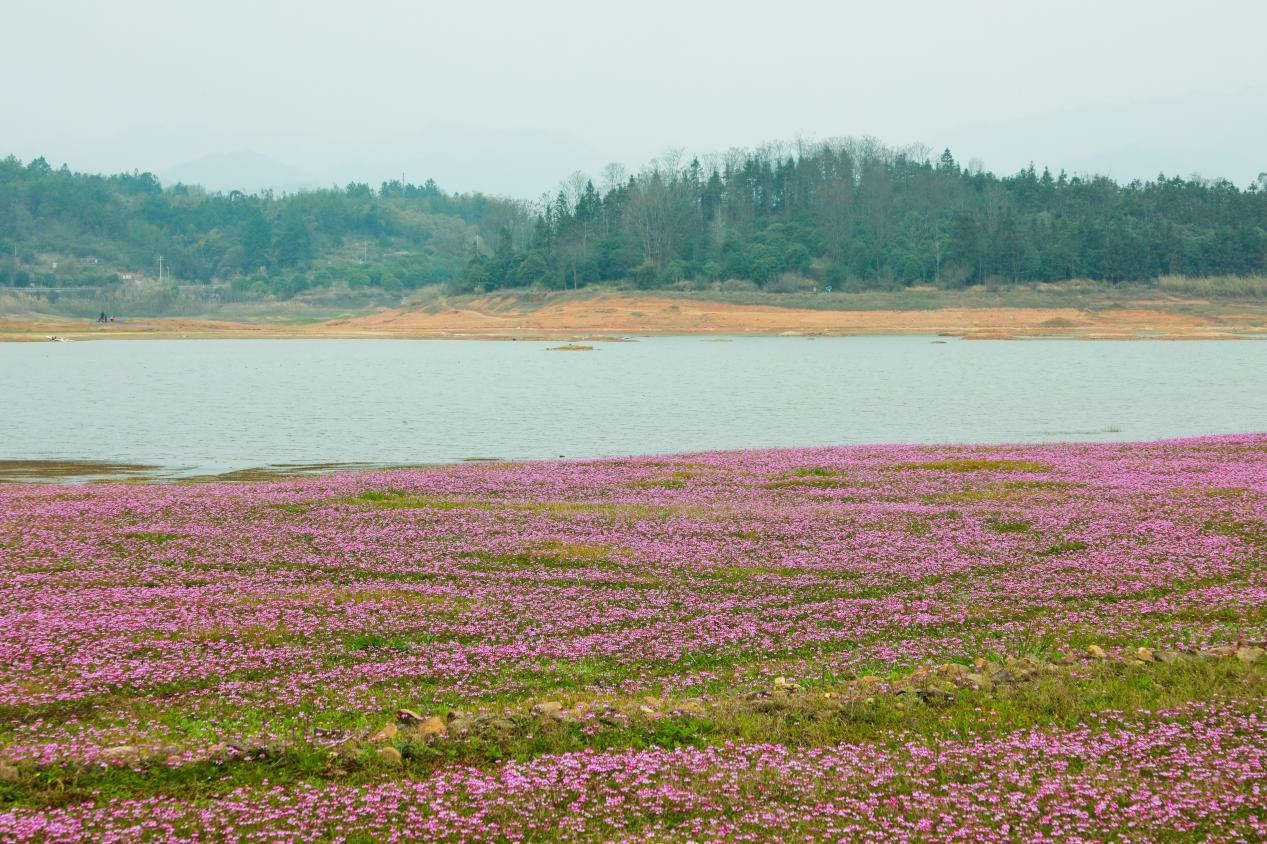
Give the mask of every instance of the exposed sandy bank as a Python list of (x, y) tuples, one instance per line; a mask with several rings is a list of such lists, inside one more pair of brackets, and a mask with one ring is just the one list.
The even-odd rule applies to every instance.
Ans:
[(463, 337), (489, 339), (592, 339), (593, 335), (715, 334), (818, 335), (887, 334), (937, 334), (982, 339), (1005, 339), (1044, 336), (1125, 339), (1154, 336), (1175, 339), (1229, 338), (1267, 334), (1267, 312), (1243, 306), (1193, 309), (1161, 299), (1103, 308), (1049, 307), (952, 307), (924, 310), (823, 310), (636, 295), (608, 294), (589, 297), (551, 296), (528, 304), (514, 296), (487, 297), (464, 302), (461, 306), (427, 310), (391, 309), (363, 316), (312, 323), (253, 323), (168, 318), (131, 320), (101, 326), (87, 320), (55, 319), (35, 321), (0, 318), (0, 340), (155, 338), (398, 338)]

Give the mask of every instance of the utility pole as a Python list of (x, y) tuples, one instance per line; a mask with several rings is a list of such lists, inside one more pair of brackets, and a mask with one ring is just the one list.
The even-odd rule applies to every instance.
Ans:
[(163, 275), (163, 256), (159, 255), (158, 258), (158, 281), (161, 283)]

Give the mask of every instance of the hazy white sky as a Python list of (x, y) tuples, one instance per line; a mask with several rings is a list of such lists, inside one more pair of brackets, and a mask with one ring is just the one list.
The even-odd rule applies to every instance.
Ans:
[[(6, 0), (0, 12), (0, 154), (43, 155), (78, 169), (150, 169), (163, 173), (202, 156), (252, 150), (318, 181), (435, 176), (448, 187), (533, 195), (577, 168), (595, 170), (610, 159), (636, 165), (670, 145), (706, 152), (778, 138), (873, 135), (892, 143), (960, 144), (960, 158), (982, 155), (989, 166), (1007, 170), (1029, 160), (1119, 169), (1151, 154), (1173, 167), (1248, 180), (1259, 148), (1267, 171), (1267, 3), (1260, 0), (1115, 0), (1039, 2), (989, 0), (854, 2), (709, 0), (557, 2), (443, 2), (240, 0)], [(1208, 111), (1213, 100), (1243, 112), (1194, 127), (1185, 108)]]

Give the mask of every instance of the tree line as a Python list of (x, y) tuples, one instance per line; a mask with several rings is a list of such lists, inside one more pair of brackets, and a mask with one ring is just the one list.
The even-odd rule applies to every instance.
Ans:
[(171, 278), (190, 283), (228, 283), (247, 291), (286, 297), (314, 287), (343, 284), (401, 291), (441, 283), (456, 293), (533, 286), (566, 289), (611, 282), (646, 289), (742, 279), (766, 289), (889, 289), (925, 283), (942, 287), (1090, 279), (1112, 283), (1145, 282), (1167, 275), (1224, 276), (1267, 274), (1267, 174), (1245, 190), (1225, 180), (1171, 177), (1127, 183), (1029, 168), (1003, 177), (958, 162), (948, 149), (937, 157), (920, 148), (894, 149), (864, 139), (762, 148), (691, 160), (672, 152), (632, 175), (611, 164), (597, 181), (577, 172), (553, 195), (533, 203), (474, 194), (445, 194), (433, 182), (364, 184), (284, 195), (210, 192), (180, 184), (164, 188), (152, 174), (88, 175), (12, 158), (0, 162), (0, 246), (9, 256), (0, 284), (110, 284), (105, 268), (153, 274), (155, 256), (162, 255)]
[(183, 284), (229, 284), (249, 292), (289, 297), (311, 287), (342, 285), (402, 291), (459, 278), (475, 241), (494, 240), (497, 232), (522, 228), (530, 212), (528, 204), (478, 195), (448, 195), (429, 180), (421, 185), (384, 182), (376, 189), (363, 183), (287, 195), (208, 192), (199, 187), (180, 184), (164, 187), (152, 173), (100, 175), (71, 172), (67, 167), (53, 168), (42, 157), (24, 165), (11, 156), (0, 163), (0, 285), (58, 287), (117, 283), (124, 274), (156, 278), (161, 255), (165, 280)]

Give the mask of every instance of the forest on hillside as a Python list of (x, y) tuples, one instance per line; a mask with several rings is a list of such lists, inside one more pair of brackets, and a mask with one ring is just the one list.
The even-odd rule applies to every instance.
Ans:
[(893, 149), (865, 139), (780, 146), (693, 159), (672, 152), (633, 174), (611, 164), (597, 180), (576, 172), (555, 195), (533, 202), (443, 191), (432, 182), (364, 184), (284, 195), (207, 192), (195, 186), (163, 185), (150, 173), (91, 175), (11, 157), (0, 162), (0, 286), (51, 290), (124, 283), (130, 276), (153, 278), (161, 255), (165, 283), (225, 286), (241, 294), (288, 298), (314, 288), (372, 288), (394, 293), (442, 283), (454, 294), (533, 286), (564, 290), (605, 282), (643, 289), (700, 286), (737, 278), (771, 291), (893, 289), (917, 284), (949, 288), (1087, 279), (1111, 283), (1146, 282), (1165, 275), (1226, 276), (1267, 274), (1267, 173), (1246, 190), (1223, 180), (1158, 176), (1154, 181), (1120, 184), (1106, 177), (1069, 176), (1031, 168), (1001, 177), (918, 148)]

